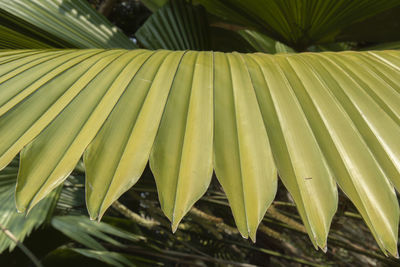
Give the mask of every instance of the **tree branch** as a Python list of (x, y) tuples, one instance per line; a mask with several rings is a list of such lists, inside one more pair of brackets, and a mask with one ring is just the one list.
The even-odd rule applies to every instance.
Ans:
[(156, 226), (160, 225), (160, 223), (151, 219), (147, 219), (141, 216), (127, 208), (127, 207), (118, 201), (115, 201), (112, 205), (112, 207), (124, 216), (129, 219), (137, 223), (137, 224), (147, 228), (150, 229)]
[(35, 266), (39, 267), (43, 267), (43, 266), (36, 256), (22, 243), (13, 235), (11, 231), (8, 230), (4, 225), (0, 224), (0, 228), (5, 235), (20, 248), (25, 255), (30, 259)]

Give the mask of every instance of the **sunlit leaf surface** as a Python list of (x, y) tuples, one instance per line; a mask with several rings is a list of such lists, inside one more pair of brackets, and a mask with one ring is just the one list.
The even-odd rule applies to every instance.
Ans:
[(16, 0), (0, 0), (0, 16), (1, 20), (0, 33), (0, 48), (46, 48), (50, 47), (67, 48), (123, 48), (128, 49), (137, 48), (134, 43), (104, 17), (91, 7), (87, 1), (73, 0), (42, 0), (38, 1)]
[(21, 211), (31, 208), (66, 179), (83, 154), (86, 167), (86, 186), (88, 210), (93, 219), (99, 218), (113, 202), (139, 179), (149, 159), (156, 180), (162, 208), (175, 229), (184, 215), (206, 190), (214, 170), (228, 198), (238, 228), (242, 235), (254, 239), (257, 227), (275, 196), (278, 174), (293, 198), (314, 246), (324, 249), (331, 221), (337, 206), (337, 183), (357, 207), (383, 251), (397, 256), (397, 245), (399, 210), (394, 188), (400, 189), (400, 59), (399, 51), (285, 54), (278, 55), (200, 52), (184, 52), (133, 50), (21, 50), (0, 52), (0, 167), (4, 168), (21, 151), (21, 162), (16, 193), (17, 208)]

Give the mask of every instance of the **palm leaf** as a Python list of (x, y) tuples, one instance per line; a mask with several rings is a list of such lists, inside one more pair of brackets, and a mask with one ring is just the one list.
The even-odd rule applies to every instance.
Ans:
[(174, 0), (161, 8), (146, 20), (144, 24), (135, 34), (137, 39), (145, 48), (152, 49), (188, 50), (210, 50), (210, 45), (208, 24), (205, 10), (200, 6), (194, 6), (185, 2), (184, 0)]
[(106, 250), (98, 240), (100, 240), (119, 247), (125, 246), (114, 237), (126, 240), (137, 242), (144, 239), (144, 238), (105, 223), (91, 221), (85, 216), (54, 216), (51, 221), (52, 226), (73, 240), (91, 249), (98, 250)]
[[(0, 223), (14, 235), (18, 241), (22, 242), (33, 231), (48, 221), (51, 216), (57, 213), (74, 213), (79, 215), (88, 213), (83, 209), (85, 203), (84, 194), (84, 188), (77, 187), (80, 181), (79, 177), (69, 176), (64, 186), (60, 186), (52, 192), (36, 206), (33, 208), (29, 214), (18, 213), (15, 207), (15, 186), (17, 181), (18, 167), (19, 169), (18, 159), (14, 159), (9, 165), (0, 172)], [(5, 235), (0, 232), (0, 253), (9, 247), (10, 252), (15, 248), (16, 244)]]
[(336, 39), (339, 41), (346, 41), (366, 43), (377, 43), (398, 42), (400, 39), (400, 26), (398, 18), (400, 14), (400, 5), (382, 12), (364, 20), (355, 23), (343, 29), (337, 37)]
[(0, 25), (1, 38), (0, 41), (0, 47), (6, 49), (19, 49), (30, 48), (35, 49), (46, 48), (50, 48), (53, 46), (48, 45), (45, 43), (38, 41), (37, 39), (26, 36), (26, 35), (12, 29), (5, 27), (2, 25)]
[(80, 176), (70, 175), (64, 183), (57, 202), (55, 209), (55, 214), (62, 215), (87, 215), (86, 203), (85, 202), (84, 175)]
[[(0, 44), (2, 48), (11, 47), (15, 49), (14, 43), (20, 48), (44, 48), (49, 46), (62, 48), (66, 47), (73, 48), (124, 48), (129, 49), (136, 48), (136, 45), (105, 18), (94, 10), (86, 1), (74, 0), (53, 0), (37, 1), (17, 0), (13, 1), (5, 0), (0, 0), (0, 18), (2, 22), (0, 29)], [(22, 40), (21, 33), (29, 38), (26, 40)], [(12, 35), (11, 32), (16, 32), (20, 34)]]
[(400, 50), (400, 41), (397, 42), (394, 42), (384, 43), (372, 46), (370, 46), (362, 50)]
[[(159, 9), (151, 16), (146, 21), (142, 27), (138, 29), (135, 35), (139, 43), (146, 48), (154, 50), (160, 49), (179, 50), (199, 50), (206, 51), (210, 50), (232, 52), (230, 51), (255, 52), (254, 48), (240, 34), (234, 31), (215, 26), (210, 26), (207, 18), (207, 14), (201, 6), (195, 6), (183, 0), (175, 0), (169, 2)], [(279, 43), (275, 47), (284, 47), (284, 45)]]
[(142, 3), (148, 8), (152, 11), (155, 12), (161, 7), (167, 3), (169, 1), (167, 0), (141, 0)]
[[(28, 215), (18, 213), (15, 207), (15, 200), (14, 196), (15, 190), (15, 186), (18, 170), (18, 160), (14, 160), (11, 164), (0, 172), (0, 224), (4, 226), (7, 229), (21, 242), (34, 230), (36, 229), (45, 222), (51, 212), (54, 205), (58, 198), (60, 190), (58, 189), (54, 191), (50, 194), (34, 208), (32, 210)], [(16, 244), (11, 240), (2, 231), (0, 234), (0, 253), (9, 248), (10, 251), (15, 248)]]
[(272, 39), (265, 35), (256, 31), (252, 30), (242, 30), (238, 32), (242, 37), (250, 43), (255, 50), (255, 51), (260, 52), (273, 54), (280, 53), (291, 53), (295, 51), (291, 48), (282, 43)]
[(80, 254), (86, 257), (92, 258), (108, 264), (112, 266), (122, 267), (125, 266), (136, 266), (122, 254), (121, 253), (106, 251), (100, 251), (96, 250), (84, 249), (73, 248), (71, 250)]
[(358, 209), (384, 252), (397, 255), (397, 235), (399, 212), (393, 184), (399, 189), (399, 180), (400, 88), (400, 55), (398, 51), (303, 54), (282, 54), (278, 55), (199, 52), (100, 50), (24, 51), (4, 51), (0, 53), (0, 139), (0, 162), (3, 169), (20, 150), (21, 164), (17, 183), (16, 201), (19, 211), (30, 209), (66, 178), (84, 153), (87, 179), (86, 184), (88, 208), (92, 219), (100, 217), (113, 202), (139, 179), (149, 158), (156, 179), (163, 210), (172, 221), (175, 228), (180, 219), (207, 188), (213, 167), (227, 195), (237, 226), (244, 237), (254, 237), (257, 226), (274, 197), (276, 188), (276, 169), (285, 185), (293, 197), (314, 245), (325, 249), (328, 231), (337, 204), (336, 181)]
[(268, 0), (251, 0), (247, 1), (231, 0), (196, 0), (195, 3), (199, 3), (205, 6), (208, 12), (228, 21), (256, 29), (267, 34), (271, 37), (292, 46), (300, 49), (312, 44), (318, 43), (333, 42), (340, 32), (348, 26), (354, 23), (370, 17), (383, 11), (400, 5), (399, 1), (395, 0), (385, 0), (381, 1), (369, 0), (346, 1), (328, 0), (324, 1), (308, 0), (304, 1), (290, 0), (284, 3), (280, 0), (266, 1)]

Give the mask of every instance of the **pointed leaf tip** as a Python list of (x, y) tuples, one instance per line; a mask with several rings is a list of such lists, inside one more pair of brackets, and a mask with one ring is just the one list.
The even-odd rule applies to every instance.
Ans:
[(252, 232), (254, 231), (250, 231), (249, 234), (249, 236), (251, 240), (255, 245), (256, 242), (256, 231)]
[(17, 195), (15, 196), (16, 204), (16, 208), (18, 213), (24, 213), (26, 210), (27, 209), (25, 205), (23, 205), (20, 203), (19, 203)]
[(25, 209), (22, 209), (17, 206), (16, 211), (17, 209), (17, 213), (21, 213), (20, 214), (25, 212)]
[(171, 229), (173, 234), (175, 234), (175, 233), (177, 230), (179, 226), (179, 222), (177, 223), (171, 223)]
[(389, 254), (393, 256), (394, 258), (399, 259), (399, 255), (397, 247), (397, 242), (396, 245), (396, 246), (392, 248), (389, 250), (386, 251), (390, 253)]
[(171, 218), (171, 227), (174, 234), (178, 228), (183, 218), (186, 214), (188, 212), (179, 212), (178, 214), (174, 213), (173, 213), (171, 217), (168, 216), (168, 218)]
[(246, 232), (242, 232), (239, 228), (239, 232), (242, 237), (242, 238), (247, 239), (248, 239), (249, 236), (246, 230)]

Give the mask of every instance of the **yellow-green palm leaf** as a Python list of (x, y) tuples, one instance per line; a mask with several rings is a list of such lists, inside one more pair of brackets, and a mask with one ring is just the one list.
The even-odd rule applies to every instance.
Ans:
[(47, 48), (51, 47), (64, 48), (117, 48), (132, 49), (137, 47), (134, 43), (104, 17), (93, 9), (87, 1), (75, 0), (42, 0), (38, 1), (24, 0), (0, 0), (0, 16), (1, 20), (0, 31), (0, 48)]
[(397, 255), (399, 209), (394, 189), (400, 187), (400, 148), (398, 141), (400, 134), (400, 53), (396, 51), (289, 54), (278, 55), (201, 52), (184, 52), (133, 50), (26, 50), (0, 51), (0, 167), (5, 167), (21, 151), (21, 162), (15, 200), (20, 211), (31, 208), (66, 178), (83, 154), (86, 167), (87, 204), (92, 219), (100, 218), (111, 204), (139, 179), (149, 159), (156, 180), (162, 208), (175, 229), (187, 210), (205, 193), (214, 170), (229, 200), (237, 226), (242, 235), (254, 239), (258, 224), (275, 196), (278, 173), (293, 198), (314, 245), (325, 249), (329, 227), (337, 206), (337, 183), (358, 209), (384, 252)]

